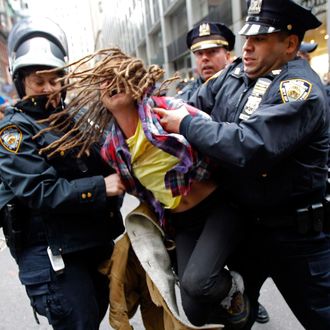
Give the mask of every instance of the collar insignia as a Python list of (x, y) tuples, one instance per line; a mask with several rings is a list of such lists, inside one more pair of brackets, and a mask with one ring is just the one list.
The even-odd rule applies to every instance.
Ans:
[(272, 70), (272, 74), (275, 76), (280, 74), (282, 70), (280, 69), (276, 69), (278, 70)]
[(204, 23), (200, 25), (199, 28), (199, 37), (206, 36), (210, 35), (210, 27), (208, 23)]
[(251, 1), (248, 11), (248, 15), (257, 15), (261, 12), (262, 0), (251, 0)]
[(282, 100), (285, 103), (294, 101), (305, 100), (307, 99), (310, 93), (312, 88), (312, 84), (309, 82), (305, 80), (301, 79), (290, 79), (288, 80), (282, 81), (280, 84), (280, 89)]
[(241, 70), (238, 66), (236, 69), (235, 67), (234, 74), (236, 74), (237, 75), (241, 73)]
[(7, 150), (14, 153), (17, 153), (19, 149), (22, 139), (22, 134), (21, 130), (17, 127), (13, 125), (11, 125), (3, 128), (0, 132), (0, 145), (1, 145)]

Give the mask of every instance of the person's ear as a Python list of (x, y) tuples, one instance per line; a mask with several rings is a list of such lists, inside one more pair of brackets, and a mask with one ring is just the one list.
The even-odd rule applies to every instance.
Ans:
[(229, 63), (230, 63), (230, 55), (231, 57), (230, 51), (226, 51), (226, 62)]
[(287, 37), (287, 53), (289, 56), (297, 52), (299, 48), (299, 39), (297, 35), (293, 34)]

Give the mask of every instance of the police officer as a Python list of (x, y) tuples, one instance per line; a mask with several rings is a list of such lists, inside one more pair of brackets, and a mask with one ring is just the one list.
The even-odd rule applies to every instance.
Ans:
[(193, 52), (196, 62), (196, 69), (198, 74), (198, 78), (185, 86), (177, 96), (179, 98), (187, 101), (198, 88), (200, 86), (207, 80), (230, 63), (230, 51), (234, 50), (235, 40), (235, 36), (231, 30), (224, 24), (220, 23), (202, 22), (189, 31), (186, 38), (187, 47)]
[[(187, 84), (175, 97), (188, 101), (195, 91), (206, 81), (221, 70), (225, 68), (230, 62), (230, 51), (234, 50), (235, 42), (235, 36), (231, 30), (224, 24), (220, 23), (203, 22), (188, 32), (186, 40), (188, 49), (192, 51), (195, 57), (196, 63), (196, 67), (199, 77), (192, 82)], [(267, 323), (269, 320), (269, 316), (267, 311), (263, 305), (259, 304), (257, 319), (256, 320), (260, 323)]]
[(123, 193), (123, 188), (116, 174), (112, 174), (104, 164), (99, 155), (97, 148), (78, 160), (74, 151), (50, 158), (39, 154), (39, 150), (60, 137), (57, 133), (47, 132), (36, 139), (34, 135), (47, 126), (39, 121), (58, 111), (62, 111), (64, 95), (56, 94), (61, 88), (58, 73), (46, 72), (38, 74), (39, 70), (62, 67), (65, 63), (68, 50), (65, 34), (57, 24), (47, 19), (24, 18), (14, 26), (9, 36), (8, 44), (11, 74), (18, 93), (22, 100), (6, 112), (5, 118), (0, 122), (0, 208), (4, 214), (3, 221), (4, 231), (10, 250), (18, 265), (20, 281), (25, 287), (35, 313), (45, 316), (54, 329), (97, 329), (108, 307), (108, 283), (106, 277), (100, 274), (97, 269), (100, 263), (111, 255), (113, 247), (113, 239), (123, 231), (119, 195)]
[(326, 195), (327, 165), (329, 149), (329, 114), (324, 88), (319, 78), (306, 61), (296, 56), (305, 31), (316, 28), (322, 24), (310, 11), (291, 0), (248, 0), (248, 16), (240, 34), (246, 37), (242, 57), (233, 62), (223, 73), (200, 88), (191, 101), (196, 106), (210, 111), (215, 121), (208, 122), (192, 117), (183, 109), (169, 112), (156, 109), (166, 129), (183, 134), (199, 150), (217, 159), (221, 167), (216, 174), (226, 192), (229, 201), (240, 209), (247, 227), (245, 241), (232, 260), (231, 267), (239, 271), (243, 276), (252, 307), (251, 324), (255, 315), (260, 287), (267, 277), (271, 277), (298, 319), (306, 329), (325, 330), (330, 328), (330, 236), (327, 230), (329, 219)]

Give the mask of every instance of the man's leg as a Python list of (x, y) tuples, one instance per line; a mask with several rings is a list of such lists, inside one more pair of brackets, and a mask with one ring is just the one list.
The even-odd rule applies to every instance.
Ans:
[[(269, 275), (269, 270), (267, 265), (265, 262), (269, 257), (266, 251), (260, 247), (261, 242), (259, 238), (264, 235), (259, 226), (256, 227), (249, 223), (247, 218), (246, 220), (244, 238), (237, 247), (228, 261), (229, 269), (235, 270), (242, 275), (244, 282), (245, 290), (250, 302), (250, 314), (249, 319), (246, 325), (243, 329), (250, 329), (256, 320), (259, 306), (258, 300), (261, 287)], [(241, 218), (245, 218), (243, 214)]]
[(261, 323), (265, 323), (269, 322), (270, 317), (265, 307), (259, 302), (258, 303), (258, 309), (257, 313), (256, 322)]
[[(179, 276), (181, 287), (182, 302), (186, 313), (191, 322), (198, 325), (217, 321), (213, 319), (209, 319), (209, 315), (214, 315), (213, 310), (217, 310), (221, 311), (221, 301), (227, 296), (232, 284), (232, 279), (228, 271), (224, 269), (228, 256), (235, 248), (242, 235), (239, 218), (235, 210), (221, 203), (221, 199), (220, 202), (211, 204), (202, 212), (198, 214), (194, 211), (194, 216), (198, 216), (202, 219), (206, 219), (204, 224), (194, 227), (194, 223), (191, 218), (186, 227), (177, 231), (176, 241), (177, 247)], [(176, 221), (180, 221), (179, 217)]]
[[(34, 250), (32, 256), (24, 256), (25, 260), (20, 265), (20, 270), (23, 270), (21, 276), (21, 281), (25, 286), (33, 308), (39, 314), (46, 317), (54, 329), (59, 330), (97, 330), (106, 312), (108, 305), (108, 281), (107, 277), (102, 275), (97, 272), (97, 268), (99, 255), (95, 255), (94, 260), (91, 260), (90, 255), (76, 254), (71, 255), (64, 258), (65, 266), (64, 272), (60, 274), (56, 274), (51, 268), (46, 251), (46, 247), (42, 247), (38, 250)], [(34, 266), (41, 266), (38, 271), (38, 276), (33, 276), (34, 272), (27, 270), (26, 265)]]
[(330, 236), (323, 233), (318, 233), (300, 234), (295, 231), (288, 231), (281, 233), (276, 233), (270, 237), (273, 241), (273, 251), (274, 259), (269, 262), (273, 262), (272, 277), (276, 285), (282, 294), (291, 309), (298, 319), (306, 329), (325, 330), (330, 328)]

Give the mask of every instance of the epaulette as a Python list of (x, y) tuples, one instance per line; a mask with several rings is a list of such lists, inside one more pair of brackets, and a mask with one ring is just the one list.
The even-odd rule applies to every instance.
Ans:
[(225, 70), (223, 69), (219, 71), (205, 81), (204, 84), (205, 84), (209, 81), (215, 79), (220, 76), (220, 74)]

